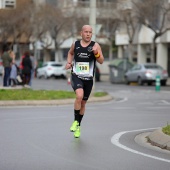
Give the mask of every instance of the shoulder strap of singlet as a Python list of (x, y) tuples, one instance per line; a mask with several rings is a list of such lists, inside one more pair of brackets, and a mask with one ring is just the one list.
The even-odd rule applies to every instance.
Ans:
[(78, 44), (79, 45), (80, 44), (80, 40), (76, 40), (78, 41), (75, 41), (74, 50), (75, 52), (75, 50)]
[(95, 42), (93, 41), (90, 42), (92, 43), (88, 44), (94, 46), (95, 44)]

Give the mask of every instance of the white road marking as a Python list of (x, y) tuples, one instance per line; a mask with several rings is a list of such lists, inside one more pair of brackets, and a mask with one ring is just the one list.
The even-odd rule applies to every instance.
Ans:
[(129, 99), (126, 97), (120, 100), (116, 101), (116, 103), (121, 103), (127, 101)]
[(163, 103), (169, 105), (170, 105), (170, 103), (169, 102), (165, 100), (161, 100), (162, 102)]
[(157, 160), (158, 160), (170, 163), (170, 160), (161, 158), (151, 155), (143, 153), (127, 147), (128, 146), (122, 145), (119, 141), (121, 136), (127, 133), (142, 131), (157, 129), (158, 128), (150, 128), (148, 129), (143, 129), (130, 131), (126, 131), (120, 132), (114, 135), (111, 139), (112, 144), (113, 144), (123, 149), (131, 152), (137, 154), (147, 157)]

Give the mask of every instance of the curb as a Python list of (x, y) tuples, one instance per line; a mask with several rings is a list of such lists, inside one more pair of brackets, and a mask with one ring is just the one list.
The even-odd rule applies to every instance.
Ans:
[[(46, 106), (51, 105), (60, 105), (73, 104), (75, 100), (76, 99), (62, 99), (60, 100), (20, 100), (4, 101), (0, 101), (0, 106), (37, 106), (41, 105), (45, 106), (46, 104)], [(109, 95), (101, 97), (90, 97), (88, 101), (88, 103), (100, 102), (109, 101), (113, 99), (113, 97)]]
[(162, 132), (162, 128), (159, 128), (159, 129), (152, 132), (150, 134), (148, 137), (149, 142), (153, 145), (156, 146), (157, 146), (163, 149), (170, 150), (170, 136), (165, 134)]

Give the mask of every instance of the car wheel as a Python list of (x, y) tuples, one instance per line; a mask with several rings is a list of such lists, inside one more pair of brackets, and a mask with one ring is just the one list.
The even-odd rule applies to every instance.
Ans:
[(151, 86), (152, 84), (152, 82), (148, 82), (148, 85)]
[(161, 81), (161, 85), (164, 86), (166, 86), (167, 81), (166, 80), (162, 80), (164, 81)]
[(138, 77), (138, 82), (137, 80), (138, 84), (139, 85), (143, 85), (143, 81), (142, 81), (141, 77)]
[(95, 81), (98, 82), (100, 81), (100, 77), (99, 76), (95, 76)]
[(45, 79), (48, 79), (47, 73), (45, 73), (44, 76)]
[(131, 83), (128, 81), (128, 77), (125, 77), (125, 84), (129, 85)]
[(61, 75), (62, 80), (63, 79), (66, 79), (66, 76), (65, 75)]

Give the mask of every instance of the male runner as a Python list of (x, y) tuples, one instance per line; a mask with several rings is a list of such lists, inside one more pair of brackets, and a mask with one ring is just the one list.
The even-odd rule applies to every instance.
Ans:
[(80, 135), (80, 129), (81, 121), (85, 112), (85, 106), (88, 99), (90, 95), (93, 85), (93, 79), (95, 70), (96, 62), (96, 61), (101, 64), (103, 63), (104, 59), (101, 48), (99, 44), (93, 41), (91, 41), (92, 35), (92, 27), (89, 25), (84, 25), (81, 31), (81, 35), (82, 39), (73, 43), (68, 53), (67, 59), (67, 63), (65, 67), (67, 69), (72, 69), (71, 72), (71, 84), (76, 94), (76, 97), (74, 105), (74, 123), (73, 121), (71, 128), (70, 126), (70, 131), (74, 132), (74, 137), (79, 139)]

